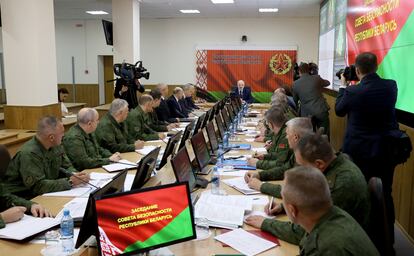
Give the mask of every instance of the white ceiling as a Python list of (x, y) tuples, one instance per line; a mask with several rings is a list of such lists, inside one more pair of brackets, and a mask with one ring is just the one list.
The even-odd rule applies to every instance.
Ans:
[[(234, 0), (235, 4), (223, 4), (215, 5), (209, 0), (141, 0), (141, 5), (140, 9), (142, 18), (186, 18), (190, 17), (213, 18), (232, 18), (253, 17), (257, 18), (262, 17), (309, 17), (318, 16), (320, 0)], [(112, 0), (54, 0), (55, 4), (55, 17), (58, 19), (111, 19)], [(259, 13), (258, 8), (279, 8), (279, 13)], [(84, 12), (88, 10), (103, 10), (109, 13), (109, 15), (91, 15)], [(198, 9), (201, 14), (183, 14), (178, 11), (181, 9)]]

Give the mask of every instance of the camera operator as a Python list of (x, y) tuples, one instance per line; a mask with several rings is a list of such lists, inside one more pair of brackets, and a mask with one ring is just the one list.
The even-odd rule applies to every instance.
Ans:
[(397, 86), (394, 80), (381, 79), (376, 72), (377, 70), (377, 58), (375, 54), (367, 52), (358, 55), (355, 64), (355, 72), (357, 77), (360, 81), (358, 85), (348, 87), (350, 80), (355, 79), (351, 75), (346, 72), (340, 74), (342, 83), (336, 100), (335, 111), (337, 115), (342, 117), (348, 114), (347, 126), (343, 146), (343, 152), (349, 154), (355, 163), (362, 171), (367, 181), (372, 177), (378, 177), (382, 180), (385, 202), (388, 213), (390, 233), (393, 241), (395, 215), (393, 201), (391, 194), (393, 181), (393, 174), (395, 165), (387, 153), (387, 147), (386, 134), (391, 130), (398, 129), (398, 125), (395, 114), (395, 105), (397, 97)]
[(138, 106), (137, 91), (142, 93), (145, 91), (144, 86), (142, 86), (139, 80), (141, 78), (149, 79), (150, 74), (147, 69), (143, 67), (142, 61), (137, 61), (135, 64), (123, 63), (114, 64), (114, 72), (117, 77), (114, 92), (114, 97), (126, 100), (128, 103), (129, 110), (136, 108)]
[(123, 99), (127, 101), (129, 105), (128, 105), (130, 110), (133, 109), (138, 106), (137, 92), (141, 92), (142, 94), (145, 90), (144, 87), (140, 84), (139, 79), (135, 79), (128, 81), (123, 78), (120, 78), (116, 80), (116, 81), (114, 93), (114, 97), (117, 98)]
[[(317, 128), (322, 127), (324, 128), (324, 133), (329, 136), (329, 107), (325, 99), (322, 94), (322, 88), (328, 86), (330, 82), (321, 78), (319, 75), (310, 75), (310, 67), (308, 63), (302, 63), (298, 66), (300, 78), (293, 82), (293, 97), (297, 107), (299, 105), (299, 113), (301, 117), (311, 117), (313, 123)], [(315, 69), (314, 65), (312, 68)]]

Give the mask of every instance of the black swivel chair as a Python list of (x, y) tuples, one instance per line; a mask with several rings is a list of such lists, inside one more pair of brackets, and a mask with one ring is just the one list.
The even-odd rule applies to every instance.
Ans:
[(8, 166), (11, 159), (11, 157), (5, 145), (0, 144), (0, 180), (2, 180), (5, 175)]
[(371, 213), (370, 220), (369, 235), (372, 241), (380, 253), (380, 255), (387, 256), (391, 255), (395, 255), (393, 247), (392, 236), (390, 233), (388, 218), (384, 199), (382, 182), (380, 178), (376, 177), (372, 177), (369, 181), (368, 187), (369, 187), (371, 202)]

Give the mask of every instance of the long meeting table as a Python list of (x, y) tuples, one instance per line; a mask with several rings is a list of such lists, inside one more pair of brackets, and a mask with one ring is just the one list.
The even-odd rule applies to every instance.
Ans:
[[(169, 246), (167, 247), (176, 255), (223, 255), (240, 254), (231, 247), (223, 247), (222, 244), (214, 239), (215, 235), (220, 235), (220, 230), (210, 226), (211, 234), (209, 238), (202, 240), (193, 240)], [(8, 240), (0, 240), (0, 255), (13, 255), (24, 256), (41, 255), (40, 251), (45, 245), (31, 243), (27, 241), (19, 242)], [(58, 214), (66, 203), (73, 199), (73, 197), (57, 197), (37, 196), (31, 200), (38, 203), (48, 208), (54, 215)], [(148, 187), (172, 183), (176, 181), (170, 162), (168, 162), (164, 167), (143, 186)], [(271, 249), (258, 255), (298, 255), (299, 251), (298, 246), (279, 240), (280, 246)], [(97, 249), (92, 247), (81, 247), (75, 255), (89, 256), (94, 255), (98, 255)], [(246, 142), (246, 136), (242, 135), (237, 135), (237, 141), (232, 144), (243, 143), (248, 143), (255, 147), (263, 147), (265, 143), (255, 142)], [(122, 153), (122, 158), (135, 162), (143, 157), (136, 152)], [(230, 195), (241, 195), (241, 193), (221, 182), (220, 188)], [(253, 150), (237, 150), (237, 152), (230, 152), (225, 155), (253, 154)], [(86, 169), (88, 173), (94, 172), (103, 173), (108, 173), (102, 168)], [(159, 142), (146, 142), (146, 145), (153, 145), (165, 148), (165, 143)], [(194, 155), (189, 140), (186, 145), (190, 155), (190, 159), (194, 159)], [(276, 216), (277, 220), (288, 221), (287, 215)], [(242, 228), (247, 230), (256, 229), (244, 223)], [(263, 211), (263, 205), (254, 205), (254, 210), (259, 210)], [(234, 178), (234, 176), (221, 176), (221, 181), (230, 178)], [(211, 184), (205, 189), (199, 189), (198, 193), (202, 192), (210, 189)], [(128, 174), (135, 174), (136, 170), (130, 170)], [(204, 178), (211, 179), (211, 173)], [(280, 183), (281, 185), (282, 181), (277, 181), (273, 183)], [(58, 230), (58, 227), (53, 228)]]

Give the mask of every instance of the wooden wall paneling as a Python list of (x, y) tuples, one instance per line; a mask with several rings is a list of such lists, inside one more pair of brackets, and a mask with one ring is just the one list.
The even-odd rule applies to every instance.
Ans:
[(60, 84), (59, 83), (58, 88), (64, 88), (68, 89), (69, 93), (69, 98), (68, 96), (67, 102), (87, 103), (86, 104), (87, 107), (91, 107), (98, 106), (99, 104), (99, 88), (98, 84), (77, 84), (75, 85), (76, 93), (76, 99), (73, 98), (74, 94), (73, 93), (72, 85), (70, 84)]
[(107, 83), (106, 81), (114, 79), (113, 62), (113, 56), (104, 56), (104, 75), (105, 87), (104, 85), (105, 91), (105, 103), (111, 103), (114, 98), (113, 94), (114, 88), (114, 83), (111, 82)]
[(344, 136), (346, 128), (346, 117), (338, 117), (335, 113), (335, 105), (336, 97), (332, 95), (325, 93), (324, 94), (324, 95), (330, 108), (329, 114), (330, 124), (330, 141), (335, 150), (340, 150), (342, 146)]
[(14, 106), (6, 105), (4, 106), (5, 128), (8, 129), (20, 129), (37, 130), (37, 123), (40, 118), (48, 115), (55, 116), (61, 118), (61, 111), (60, 104), (56, 103), (56, 104), (47, 105), (43, 106)]

